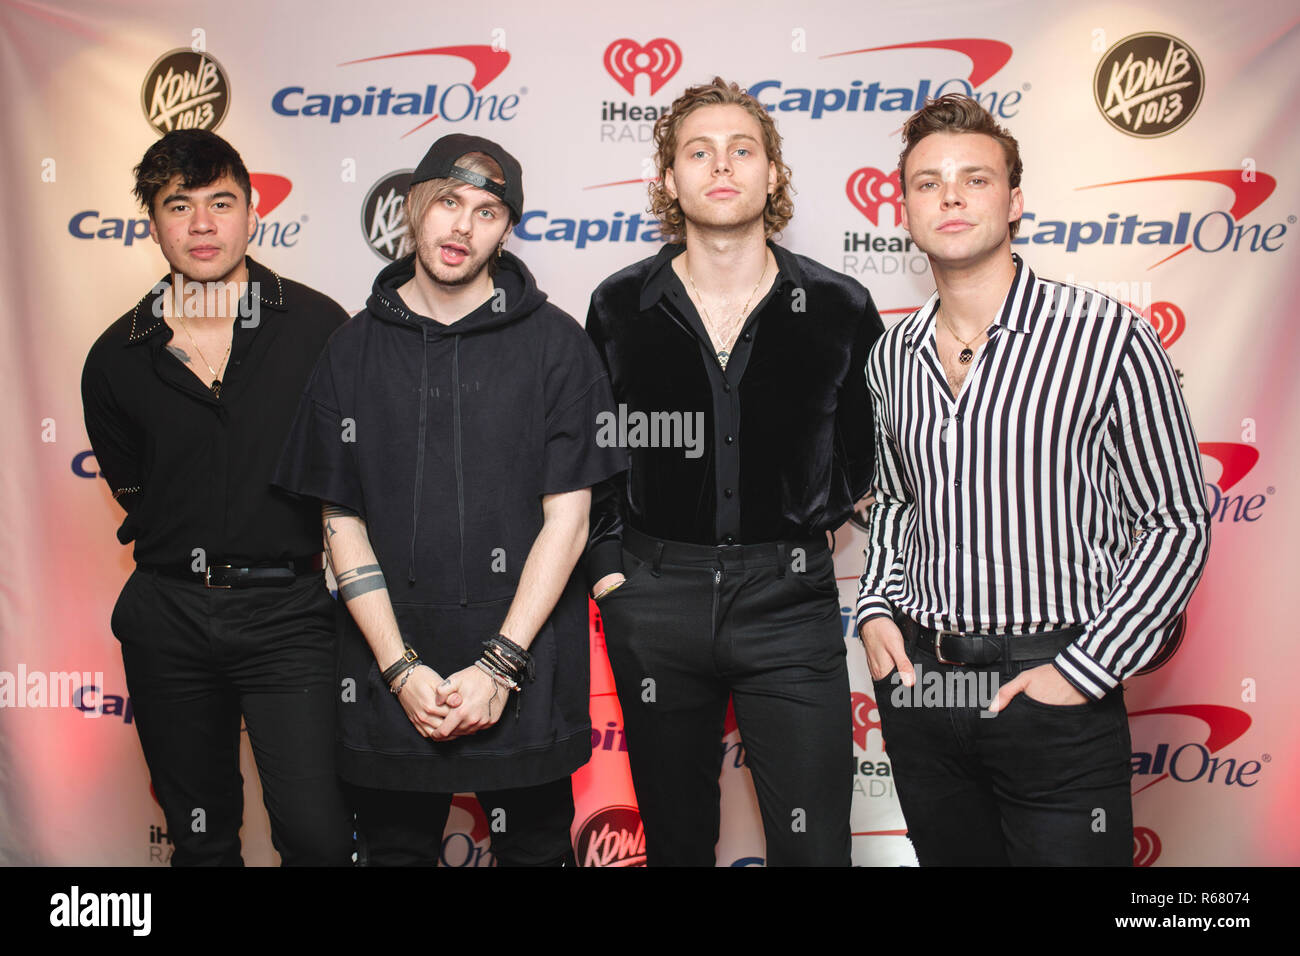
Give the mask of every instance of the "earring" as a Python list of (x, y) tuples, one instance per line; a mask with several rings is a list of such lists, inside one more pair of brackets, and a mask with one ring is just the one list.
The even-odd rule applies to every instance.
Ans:
[(504, 243), (503, 241), (498, 247), (497, 256), (499, 258), (501, 258), (503, 253)]

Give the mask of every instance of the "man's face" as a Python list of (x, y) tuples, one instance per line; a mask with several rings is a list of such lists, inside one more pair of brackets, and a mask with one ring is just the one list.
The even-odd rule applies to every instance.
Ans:
[(904, 171), (906, 193), (903, 201), (902, 224), (916, 244), (935, 261), (950, 266), (972, 265), (1001, 250), (1009, 252), (1009, 222), (1018, 219), (1024, 206), (1020, 188), (1011, 189), (1003, 147), (989, 135), (973, 133), (935, 133), (923, 138), (909, 154)]
[(466, 184), (430, 204), (425, 214), (416, 251), (418, 262), (437, 283), (454, 286), (469, 284), (478, 278), (505, 237), (510, 225), (508, 209), (498, 198), (485, 190)]
[(182, 185), (182, 176), (178, 174), (155, 197), (150, 218), (150, 234), (173, 270), (191, 280), (204, 282), (228, 280), (243, 264), (248, 243), (256, 228), (256, 214), (248, 197), (228, 173), (204, 186), (189, 189)]
[(672, 167), (664, 172), (664, 184), (669, 194), (678, 200), (687, 221), (697, 226), (717, 229), (748, 227), (761, 218), (768, 196), (775, 188), (777, 180), (776, 165), (766, 156), (760, 124), (745, 108), (735, 105), (713, 105), (699, 108), (688, 115), (678, 128), (677, 147)]

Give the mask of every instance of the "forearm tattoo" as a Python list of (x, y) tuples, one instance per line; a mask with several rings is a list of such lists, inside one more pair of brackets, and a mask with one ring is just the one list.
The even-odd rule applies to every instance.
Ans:
[(322, 507), (322, 513), (324, 532), (324, 546), (326, 557), (332, 571), (336, 570), (331, 544), (331, 538), (338, 533), (331, 519), (346, 517), (358, 517), (358, 513), (339, 505), (324, 503)]
[(339, 573), (336, 577), (340, 598), (346, 603), (359, 596), (374, 590), (386, 589), (386, 581), (378, 564), (372, 564)]

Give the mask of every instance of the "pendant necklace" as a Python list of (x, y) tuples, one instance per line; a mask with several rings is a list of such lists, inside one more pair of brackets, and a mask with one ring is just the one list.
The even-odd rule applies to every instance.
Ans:
[(982, 335), (987, 333), (987, 329), (980, 332), (969, 341), (961, 339), (955, 332), (947, 321), (944, 321), (944, 325), (953, 337), (964, 345), (958, 356), (959, 363), (963, 365), (967, 365), (971, 363), (974, 355), (971, 345), (975, 339)]
[[(723, 348), (716, 350), (716, 358), (724, 372), (730, 357), (730, 351), (735, 334), (744, 320), (754, 297), (766, 274), (767, 264), (765, 257), (764, 269), (732, 328), (725, 337), (718, 334), (718, 340), (723, 342)], [(716, 334), (720, 331), (715, 327), (688, 267), (686, 271), (688, 280), (702, 311), (706, 327), (711, 334)]]
[(220, 378), (220, 374), (228, 359), (233, 345), (233, 333), (231, 343), (227, 348), (219, 367), (214, 369), (203, 354), (182, 316), (178, 315), (176, 317), (192, 343), (197, 353), (214, 377), (209, 387), (215, 397), (220, 397), (222, 384)]

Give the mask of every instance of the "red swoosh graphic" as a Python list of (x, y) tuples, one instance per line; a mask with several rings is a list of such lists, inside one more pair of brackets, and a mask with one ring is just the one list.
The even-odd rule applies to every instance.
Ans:
[(276, 174), (264, 173), (249, 173), (252, 187), (257, 191), (258, 199), (255, 211), (259, 218), (264, 218), (286, 198), (292, 187), (291, 181), (287, 178)]
[(477, 844), (489, 836), (489, 825), (485, 814), (481, 806), (475, 798), (461, 795), (452, 797), (451, 806), (461, 808), (471, 815), (473, 822), (470, 832), (471, 839)]
[[(1252, 719), (1247, 713), (1235, 708), (1219, 705), (1204, 704), (1172, 706), (1129, 713), (1129, 719), (1147, 715), (1171, 714), (1196, 718), (1206, 723), (1210, 730), (1203, 744), (1213, 754), (1241, 737), (1251, 725)], [(1133, 792), (1134, 796), (1170, 776), (1166, 773)]]
[(968, 82), (974, 87), (978, 87), (1000, 70), (1011, 58), (1013, 50), (1009, 44), (997, 40), (978, 38), (953, 39), (924, 41), (861, 49), (823, 55), (820, 59), (871, 52), (907, 49), (944, 49), (963, 54), (972, 61), (972, 69)]
[(461, 45), (435, 48), (428, 48), (394, 53), (342, 62), (340, 66), (411, 56), (437, 55), (456, 56), (469, 61), (475, 68), (475, 74), (471, 84), (476, 91), (480, 91), (505, 70), (511, 59), (509, 52), (495, 50), (489, 45)]
[(598, 184), (585, 187), (582, 189), (587, 190), (632, 184), (636, 184), (650, 182), (657, 182), (658, 178), (651, 180), (644, 180), (639, 178)]
[[(1243, 182), (1241, 178), (1242, 170), (1238, 169), (1214, 170), (1139, 178), (1077, 187), (1077, 191), (1116, 185), (1166, 181), (1195, 181), (1215, 183), (1225, 186), (1233, 191), (1234, 201), (1228, 212), (1237, 221), (1258, 207), (1269, 197), (1276, 187), (1276, 179), (1267, 173), (1256, 173), (1256, 182)], [(1192, 245), (1188, 244), (1150, 266), (1147, 272), (1190, 249)]]
[(1220, 442), (1199, 442), (1198, 447), (1202, 455), (1207, 455), (1220, 463), (1222, 468), (1220, 479), (1216, 483), (1221, 491), (1226, 492), (1251, 470), (1260, 457), (1259, 450), (1252, 445), (1242, 443)]

